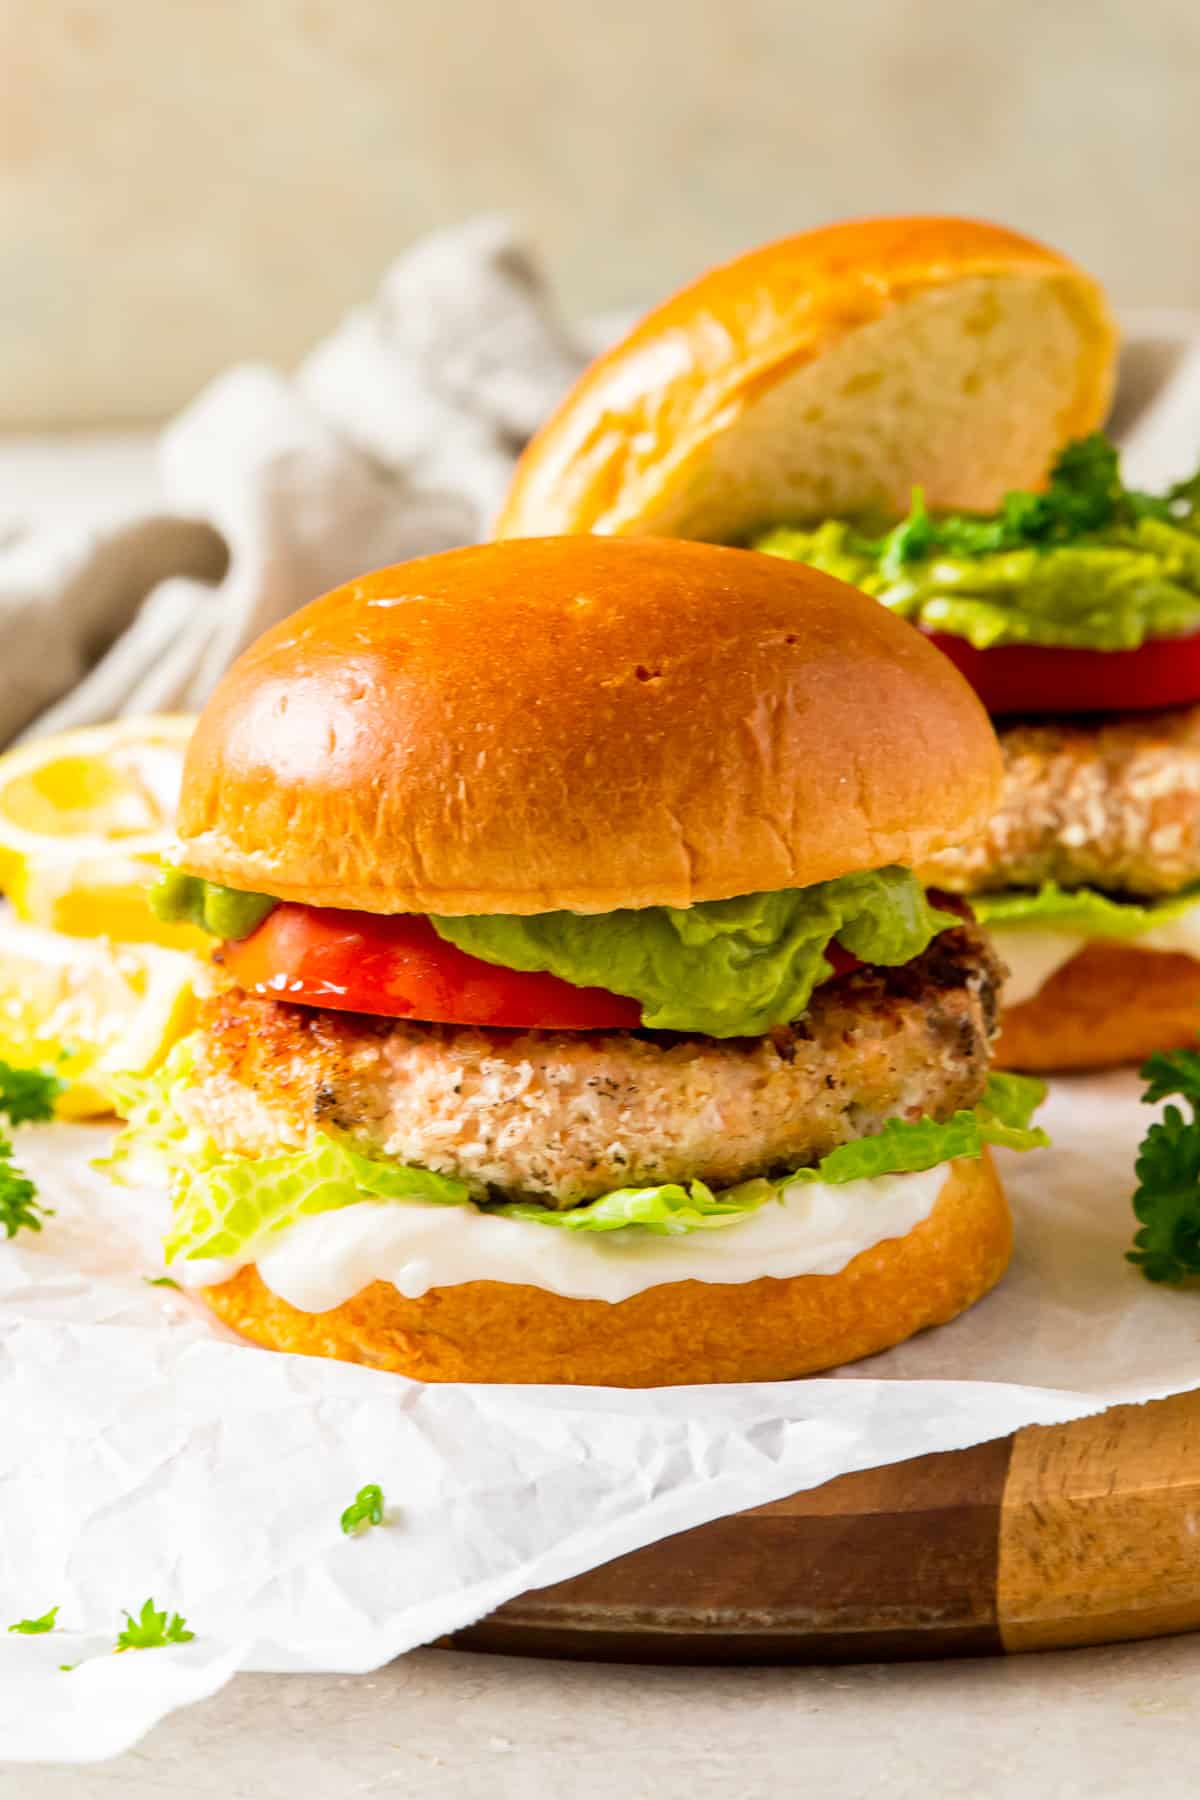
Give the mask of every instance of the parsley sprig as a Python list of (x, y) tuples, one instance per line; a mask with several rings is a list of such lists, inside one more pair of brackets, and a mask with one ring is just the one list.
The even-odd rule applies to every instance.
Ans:
[(369, 1484), (359, 1490), (354, 1501), (342, 1512), (340, 1523), (343, 1534), (353, 1535), (369, 1527), (382, 1525), (384, 1515), (384, 1496), (379, 1484)]
[(1118, 452), (1103, 434), (1097, 432), (1068, 444), (1053, 466), (1050, 482), (1044, 492), (1014, 491), (1006, 495), (995, 515), (929, 514), (921, 488), (914, 489), (909, 515), (880, 539), (858, 541), (854, 547), (879, 559), (881, 572), (891, 580), (899, 577), (905, 564), (939, 554), (966, 557), (1073, 541), (1088, 532), (1133, 523), (1147, 517), (1170, 520), (1188, 515), (1200, 504), (1200, 473), (1156, 496), (1125, 487), (1120, 476)]
[(0, 1060), (0, 1113), (13, 1125), (34, 1122), (46, 1122), (53, 1117), (55, 1101), (66, 1085), (50, 1071), (38, 1068), (21, 1068)]
[(193, 1641), (195, 1633), (186, 1628), (186, 1622), (179, 1613), (168, 1614), (166, 1610), (156, 1610), (153, 1598), (147, 1598), (136, 1620), (129, 1612), (125, 1611), (126, 1627), (119, 1633), (115, 1648), (117, 1653), (133, 1649), (144, 1650)]
[[(53, 1116), (55, 1098), (63, 1091), (64, 1084), (48, 1070), (17, 1068), (0, 1059), (0, 1116), (12, 1125), (46, 1121)], [(0, 1129), (0, 1223), (6, 1238), (11, 1239), (23, 1228), (40, 1231), (44, 1220), (52, 1211), (38, 1203), (36, 1185), (15, 1162), (13, 1144), (7, 1133)]]
[(45, 1217), (52, 1215), (53, 1209), (43, 1207), (37, 1200), (37, 1186), (13, 1161), (13, 1147), (10, 1139), (0, 1130), (0, 1223), (6, 1238), (11, 1239), (23, 1228), (40, 1231)]
[(1139, 1071), (1147, 1085), (1141, 1098), (1149, 1104), (1173, 1097), (1182, 1099), (1192, 1115), (1188, 1119), (1177, 1105), (1166, 1106), (1162, 1119), (1150, 1125), (1140, 1145), (1135, 1168), (1139, 1184), (1133, 1196), (1133, 1210), (1140, 1223), (1128, 1260), (1141, 1268), (1150, 1281), (1177, 1282), (1200, 1271), (1200, 1051), (1181, 1049), (1153, 1054)]
[(7, 1627), (7, 1632), (28, 1636), (40, 1635), (52, 1632), (56, 1629), (56, 1620), (60, 1605), (55, 1605), (41, 1616), (18, 1620)]

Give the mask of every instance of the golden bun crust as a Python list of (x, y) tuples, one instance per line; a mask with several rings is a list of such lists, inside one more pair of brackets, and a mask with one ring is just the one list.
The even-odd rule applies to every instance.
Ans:
[(840, 1274), (722, 1285), (689, 1281), (659, 1286), (615, 1304), (575, 1300), (527, 1286), (482, 1282), (432, 1290), (418, 1300), (405, 1299), (391, 1284), (375, 1283), (348, 1302), (324, 1314), (303, 1313), (271, 1293), (251, 1266), (203, 1295), (225, 1324), (267, 1348), (346, 1360), (427, 1381), (558, 1383), (634, 1387), (792, 1378), (847, 1363), (895, 1345), (918, 1331), (951, 1320), (987, 1292), (1003, 1275), (1012, 1249), (1008, 1206), (990, 1160), (953, 1162), (933, 1211), (914, 1231), (861, 1252)]
[(1000, 755), (983, 707), (949, 662), (889, 611), (841, 582), (779, 559), (698, 544), (570, 538), (478, 546), (378, 571), (318, 600), (259, 639), (227, 673), (200, 718), (186, 760), (179, 815), (183, 867), (211, 880), (304, 903), (373, 912), (510, 913), (690, 904), (754, 891), (787, 888), (890, 863), (918, 864), (980, 828), (999, 795)]
[(1059, 447), (1103, 421), (1113, 386), (1116, 334), (1102, 291), (1087, 275), (1051, 249), (996, 225), (955, 217), (917, 216), (854, 220), (782, 239), (709, 271), (656, 309), (587, 371), (525, 451), (498, 521), (497, 536), (514, 537), (566, 532), (668, 535), (734, 543), (763, 525), (877, 507), (901, 517), (917, 484), (932, 508), (990, 509), (1008, 488), (1040, 486)]
[(1004, 1011), (993, 1063), (998, 1067), (1035, 1072), (1097, 1069), (1144, 1061), (1153, 1051), (1195, 1047), (1200, 1029), (1200, 961), (1181, 953), (1142, 950), (1130, 944), (1095, 941), (1057, 970), (1031, 999)]

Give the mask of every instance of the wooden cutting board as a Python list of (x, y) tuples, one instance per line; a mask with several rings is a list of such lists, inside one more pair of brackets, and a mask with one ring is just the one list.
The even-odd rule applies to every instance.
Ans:
[(967, 1451), (931, 1456), (837, 1479), (822, 1487), (675, 1535), (559, 1585), (525, 1594), (451, 1641), (457, 1646), (515, 1653), (632, 1661), (813, 1661), (904, 1659), (1022, 1651), (1154, 1636), (1200, 1626), (1200, 1391), (1141, 1407), (1122, 1407), (1066, 1426), (1028, 1429)]

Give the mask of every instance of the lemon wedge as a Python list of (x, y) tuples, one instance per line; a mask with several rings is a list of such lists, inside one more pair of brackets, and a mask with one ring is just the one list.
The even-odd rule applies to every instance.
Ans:
[(147, 907), (147, 890), (156, 877), (159, 858), (171, 843), (184, 754), (195, 719), (180, 715), (160, 715), (116, 721), (30, 742), (0, 756), (0, 883), (19, 919), (71, 935), (200, 949), (205, 936), (193, 926), (159, 922)]
[(0, 1056), (16, 1065), (49, 1067), (68, 1084), (56, 1107), (59, 1117), (82, 1118), (112, 1111), (111, 1079), (118, 1074), (147, 1074), (161, 1062), (173, 1043), (191, 1027), (195, 1006), (192, 986), (198, 962), (192, 954), (150, 943), (114, 944), (103, 938), (69, 938), (0, 914)]

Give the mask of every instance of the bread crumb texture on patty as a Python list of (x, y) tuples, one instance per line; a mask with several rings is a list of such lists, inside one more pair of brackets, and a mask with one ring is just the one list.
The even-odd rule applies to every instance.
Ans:
[(1200, 705), (1167, 711), (1078, 721), (1021, 722), (999, 731), (1005, 768), (1001, 800), (984, 833), (967, 847), (939, 853), (921, 872), (925, 879), (961, 894), (1038, 886), (1050, 880), (1068, 888), (1088, 884), (1116, 894), (1147, 897), (1174, 893), (1200, 880)]
[(229, 1153), (256, 1157), (299, 1147), (320, 1129), (372, 1154), (462, 1177), (478, 1198), (530, 1198), (563, 1209), (623, 1186), (699, 1178), (715, 1188), (813, 1163), (838, 1145), (871, 1134), (890, 1118), (946, 1117), (977, 1102), (984, 1089), (1001, 969), (981, 931), (967, 922), (938, 936), (920, 957), (899, 968), (863, 968), (818, 989), (803, 1020), (759, 1038), (724, 1040), (665, 1033), (513, 1031), (379, 1019), (257, 998), (224, 983), (202, 1003), (194, 1080), (179, 1101), (187, 1116)]

